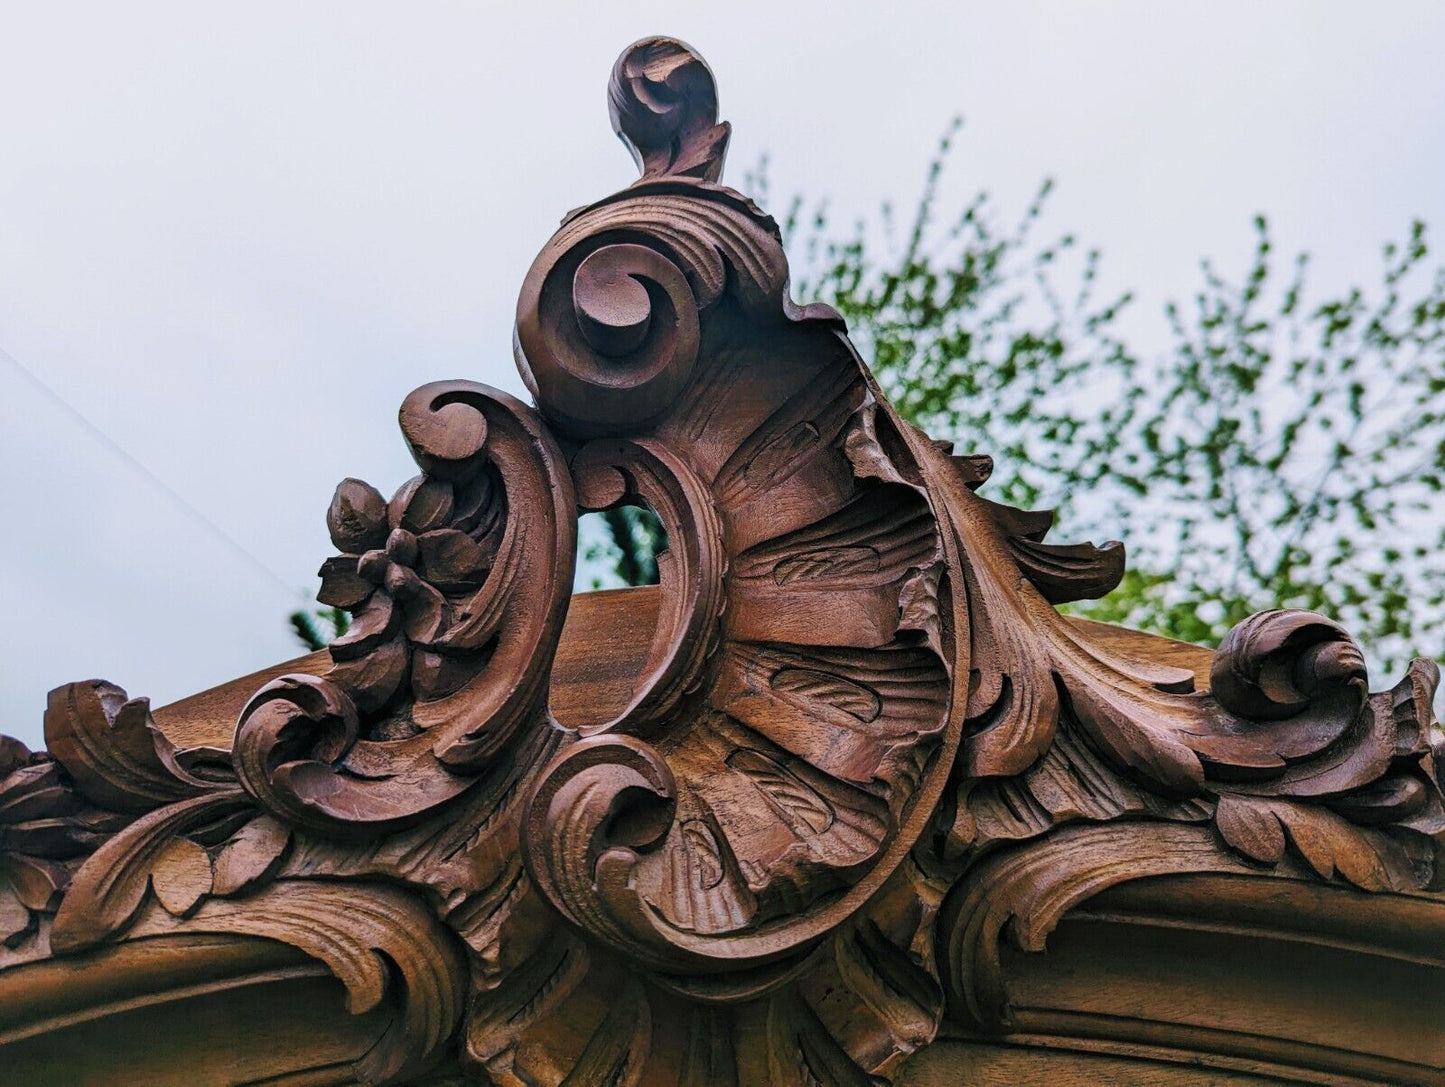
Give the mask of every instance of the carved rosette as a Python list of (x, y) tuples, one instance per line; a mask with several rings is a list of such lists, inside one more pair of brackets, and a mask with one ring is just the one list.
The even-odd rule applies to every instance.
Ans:
[[(537, 408), (470, 381), (426, 384), (403, 402), (400, 428), (422, 472), (389, 498), (357, 479), (339, 485), (326, 518), (338, 554), (323, 565), (320, 600), (354, 615), (322, 675), (287, 675), (261, 688), (242, 711), (230, 751), (177, 750), (155, 726), (146, 703), (96, 680), (52, 693), (45, 756), (0, 739), (0, 964), (52, 954), (80, 956), (104, 941), (194, 933), (279, 939), (326, 963), (348, 988), (353, 1012), (390, 1008), (384, 1032), (354, 1069), (363, 1082), (398, 1082), (453, 1067), (496, 1083), (876, 1084), (950, 1021), (969, 1031), (1009, 1030), (1000, 942), (1036, 951), (1066, 910), (1120, 881), (1214, 871), (1422, 894), (1445, 884), (1440, 734), (1430, 715), (1438, 671), (1420, 660), (1390, 692), (1369, 694), (1360, 648), (1330, 619), (1301, 612), (1262, 612), (1229, 633), (1206, 681), (1056, 612), (1055, 605), (1108, 592), (1123, 574), (1123, 547), (1045, 543), (1052, 515), (999, 505), (978, 494), (992, 462), (936, 444), (895, 416), (828, 307), (793, 305), (777, 226), (757, 206), (719, 183), (728, 134), (708, 67), (682, 42), (655, 37), (623, 52), (608, 88), (613, 125), (643, 171), (636, 185), (570, 215), (528, 272), (517, 307), (516, 358)], [(569, 728), (549, 711), (550, 670), (571, 593), (577, 512), (646, 503), (666, 527), (657, 626), (629, 699), (611, 718)]]

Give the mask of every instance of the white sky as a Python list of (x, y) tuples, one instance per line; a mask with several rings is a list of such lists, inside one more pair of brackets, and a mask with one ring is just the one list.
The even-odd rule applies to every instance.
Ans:
[(1322, 286), (1374, 280), (1379, 244), (1418, 217), (1445, 231), (1445, 4), (1427, 3), (761, 4), (69, 4), (0, 2), (0, 344), (296, 588), (289, 593), (235, 556), (0, 361), (0, 730), (37, 743), (46, 691), (67, 681), (101, 675), (160, 704), (297, 653), (284, 616), (312, 592), (314, 570), (330, 552), (322, 515), (336, 481), (355, 474), (389, 491), (414, 472), (394, 422), (402, 397), (425, 380), (467, 376), (520, 392), (510, 356), (511, 316), (523, 272), (564, 211), (629, 183), (636, 174), (606, 124), (604, 83), (617, 52), (644, 33), (673, 33), (700, 48), (720, 78), (723, 116), (735, 123), (730, 179), (770, 151), (774, 194), (828, 195), (845, 223), (889, 197), (908, 207), (937, 136), (955, 111), (968, 117), (948, 191), (960, 200), (982, 185), (1017, 212), (1046, 174), (1059, 181), (1048, 222), (1104, 249), (1107, 286), (1136, 289), (1135, 344), (1160, 343), (1162, 302), (1193, 289), (1201, 255), (1237, 270), (1247, 257), (1252, 213), (1270, 214), (1283, 250), (1310, 247)]

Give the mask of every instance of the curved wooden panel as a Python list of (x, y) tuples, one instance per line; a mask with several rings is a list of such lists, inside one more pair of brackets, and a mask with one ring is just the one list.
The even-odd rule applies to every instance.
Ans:
[(354, 1084), (353, 1063), (363, 1056), (380, 1030), (379, 1014), (352, 1016), (346, 1009), (345, 990), (324, 965), (283, 944), (253, 938), (180, 936), (138, 940), (69, 960), (45, 959), (0, 971), (0, 1056), (5, 1084), (19, 1087), (142, 1085), (248, 1084)]

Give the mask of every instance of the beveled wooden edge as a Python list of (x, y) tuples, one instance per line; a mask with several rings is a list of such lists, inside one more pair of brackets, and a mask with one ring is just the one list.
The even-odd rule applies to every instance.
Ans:
[[(1438, 996), (1445, 991), (1445, 897), (1437, 893), (1368, 893), (1315, 880), (1233, 872), (1148, 876), (1114, 885), (1068, 909), (1050, 940), (1053, 957), (1006, 951), (1000, 967), (1009, 1006), (1008, 1029), (1003, 1033), (945, 1026), (940, 1038), (1107, 1054), (1314, 1083), (1437, 1083), (1445, 1081), (1445, 1033), (1429, 1028), (1438, 1021)], [(1272, 962), (1281, 947), (1299, 947), (1309, 962), (1325, 954), (1348, 969), (1317, 972), (1339, 987), (1327, 996), (1338, 1007), (1344, 1029), (1332, 1035), (1313, 1028), (1309, 1001), (1319, 1002), (1318, 977), (1296, 976)], [(1177, 976), (1190, 963), (1199, 963), (1198, 991), (1188, 994), (1177, 987)], [(1287, 999), (1295, 999), (1293, 1024), (1280, 1014)], [(1417, 1032), (1412, 1034), (1401, 1021), (1411, 1017)], [(1133, 949), (1140, 945), (1151, 949), (1146, 958)]]
[(322, 675), (331, 664), (328, 652), (321, 650), (271, 666), (182, 698), (152, 710), (156, 723), (177, 747), (200, 747), (229, 748), (234, 737), (236, 719), (244, 705), (259, 688), (286, 674)]
[(174, 1085), (225, 1083), (306, 1087), (357, 1083), (355, 1070), (384, 1027), (387, 1010), (348, 1007), (345, 990), (333, 968), (287, 944), (262, 937), (167, 935), (138, 939), (64, 959), (46, 958), (0, 967), (0, 1077), (8, 1084), (125, 1083)]
[(1309, 944), (1399, 960), (1445, 970), (1445, 893), (1421, 892), (1368, 894), (1349, 887), (1306, 879), (1270, 880), (1239, 873), (1195, 873), (1139, 879), (1111, 887), (1072, 910), (1072, 917), (1158, 927), (1176, 927)]
[[(598, 715), (626, 700), (620, 689), (640, 671), (657, 618), (660, 593), (658, 585), (575, 594), (558, 646), (551, 687), (552, 710), (565, 723)], [(283, 675), (299, 673), (321, 676), (331, 666), (330, 656), (322, 650), (266, 668), (153, 709), (155, 722), (178, 747), (230, 748), (238, 715), (259, 688)]]
[(95, 950), (77, 959), (36, 958), (25, 962), (0, 962), (0, 1046), (41, 1034), (147, 1006), (176, 1003), (210, 992), (297, 977), (330, 975), (325, 965), (286, 944), (258, 937), (177, 935), (129, 942)]
[(955, 1041), (1068, 1054), (1127, 1057), (1144, 1065), (1135, 1071), (1140, 1079), (1070, 1079), (1051, 1068), (1048, 1083), (1137, 1083), (1154, 1087), (1168, 1071), (1188, 1072), (1175, 1082), (1216, 1084), (1221, 1073), (1249, 1075), (1249, 1083), (1308, 1083), (1331, 1087), (1374, 1087), (1412, 1085), (1431, 1087), (1441, 1082), (1437, 1066), (1421, 1065), (1412, 1061), (1363, 1056), (1349, 1050), (1293, 1043), (1266, 1036), (1188, 1026), (1128, 1023), (1114, 1016), (1028, 1010), (1022, 1013), (1022, 1029), (1001, 1037), (964, 1031), (940, 1035), (939, 1041)]
[[(1257, 875), (1198, 874), (1147, 878), (1115, 886), (1071, 909), (1061, 926), (1080, 922), (1225, 934), (1247, 941), (1285, 941), (1445, 969), (1445, 898), (1437, 894), (1364, 894), (1351, 888)], [(152, 938), (99, 949), (70, 960), (43, 959), (0, 967), (0, 1045), (143, 1007), (175, 1005), (209, 993), (328, 973), (324, 966), (283, 944), (257, 938), (172, 936)], [(1009, 1032), (999, 1035), (945, 1025), (938, 1040), (1119, 1056), (1168, 1065), (1184, 1065), (1320, 1084), (1435, 1083), (1444, 1079), (1438, 1065), (1363, 1053), (1349, 1046), (1323, 1046), (1271, 1035), (1044, 1007), (1021, 1007)], [(1105, 988), (1112, 983), (1108, 974), (1094, 974), (1090, 983)], [(1161, 988), (1158, 999), (1167, 1004), (1170, 991)]]

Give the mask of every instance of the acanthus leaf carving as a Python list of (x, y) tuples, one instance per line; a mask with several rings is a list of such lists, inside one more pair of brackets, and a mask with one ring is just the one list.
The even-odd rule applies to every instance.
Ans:
[[(56, 914), (49, 945), (58, 953), (82, 950), (119, 933), (129, 926), (151, 892), (173, 907), (184, 902), (176, 912), (185, 912), (213, 889), (210, 859), (191, 837), (230, 817), (244, 816), (253, 809), (248, 797), (239, 788), (231, 787), (166, 805), (142, 816), (103, 844), (78, 872)], [(182, 880), (195, 883), (189, 887), (179, 885)]]
[[(398, 1082), (451, 1058), (499, 1083), (879, 1084), (952, 1021), (974, 1031), (1009, 1029), (1000, 942), (1036, 951), (1066, 912), (1111, 886), (1156, 876), (1208, 873), (1420, 895), (1445, 884), (1440, 732), (1430, 716), (1438, 669), (1418, 661), (1392, 691), (1370, 695), (1360, 648), (1329, 618), (1297, 611), (1262, 612), (1237, 626), (1212, 656), (1060, 615), (1054, 605), (1108, 593), (1124, 572), (1122, 544), (1045, 544), (1054, 515), (988, 500), (992, 459), (931, 440), (894, 412), (828, 306), (793, 304), (778, 225), (720, 179), (728, 135), (707, 65), (682, 42), (652, 37), (623, 52), (608, 91), (614, 127), (643, 170), (635, 185), (569, 215), (530, 268), (519, 297), (514, 355), (536, 409), (473, 381), (432, 382), (404, 399), (399, 426), (420, 472), (390, 497), (356, 478), (338, 485), (325, 517), (337, 553), (322, 564), (319, 600), (353, 616), (317, 674), (290, 673), (260, 686), (241, 711), (230, 751), (176, 748), (144, 702), (97, 680), (52, 693), (45, 756), (0, 739), (0, 932), (9, 947), (79, 958), (105, 942), (187, 932), (268, 937), (324, 961), (349, 990), (352, 1011), (391, 1007), (384, 1032), (354, 1068), (364, 1082)], [(579, 512), (648, 504), (664, 525), (655, 625), (617, 707), (574, 729), (551, 714), (552, 667), (569, 605)]]
[(145, 811), (156, 804), (197, 795), (207, 790), (207, 783), (180, 764), (175, 746), (160, 732), (149, 713), (149, 699), (127, 699), (123, 690), (102, 680), (70, 684), (52, 692), (45, 718), (46, 749), (65, 769), (78, 791), (95, 804), (121, 811)]
[(62, 902), (76, 868), (95, 849), (134, 818), (133, 813), (103, 809), (77, 791), (62, 765), (48, 754), (35, 754), (14, 738), (0, 736), (0, 940), (10, 947), (18, 947), (35, 937), (41, 916), (53, 915)]

